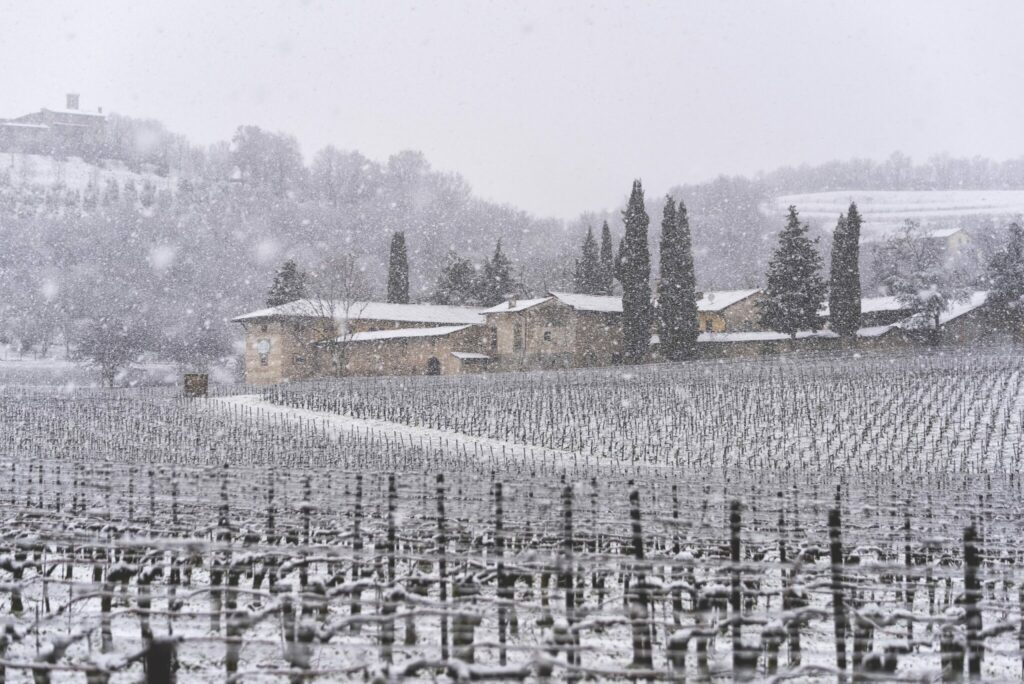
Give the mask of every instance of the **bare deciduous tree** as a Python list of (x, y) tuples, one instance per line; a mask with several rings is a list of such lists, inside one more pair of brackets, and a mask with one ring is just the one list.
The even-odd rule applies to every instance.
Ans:
[(890, 294), (897, 297), (902, 305), (906, 306), (933, 336), (937, 336), (941, 329), (941, 315), (955, 303), (965, 301), (970, 295), (963, 274), (955, 268), (945, 245), (941, 240), (923, 229), (918, 221), (908, 219), (900, 231), (888, 237), (876, 254), (875, 261), (876, 271)]
[(369, 289), (357, 258), (349, 253), (327, 258), (309, 273), (309, 297), (294, 304), (300, 317), (291, 328), (292, 333), (298, 336), (300, 344), (314, 346), (318, 354), (327, 355), (334, 375), (344, 375), (347, 367), (347, 350), (352, 341), (352, 331), (350, 322), (360, 317), (365, 309), (369, 298)]

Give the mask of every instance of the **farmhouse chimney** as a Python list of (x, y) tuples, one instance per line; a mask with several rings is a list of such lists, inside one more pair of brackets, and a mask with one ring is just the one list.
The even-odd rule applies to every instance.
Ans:
[(79, 110), (79, 94), (71, 93), (66, 94), (66, 110)]
[(513, 309), (517, 306), (517, 302), (515, 298), (510, 298), (508, 301), (508, 307), (509, 309)]

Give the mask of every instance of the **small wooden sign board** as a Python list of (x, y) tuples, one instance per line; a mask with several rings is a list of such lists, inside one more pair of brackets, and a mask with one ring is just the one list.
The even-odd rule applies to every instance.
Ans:
[(184, 396), (192, 398), (206, 397), (208, 392), (208, 374), (189, 373), (184, 375)]

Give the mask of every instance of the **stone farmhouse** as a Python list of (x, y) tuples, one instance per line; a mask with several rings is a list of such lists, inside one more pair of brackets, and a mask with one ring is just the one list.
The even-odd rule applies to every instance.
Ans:
[(47, 155), (56, 157), (87, 156), (99, 149), (103, 141), (107, 120), (101, 109), (96, 112), (90, 112), (79, 109), (79, 94), (67, 94), (65, 109), (44, 109), (11, 119), (0, 119), (0, 152)]
[[(395, 304), (375, 302), (321, 302), (306, 299), (248, 313), (233, 319), (245, 329), (244, 363), (247, 383), (261, 385), (328, 375), (448, 375), (494, 371), (514, 371), (615, 365), (620, 362), (622, 350), (622, 298), (549, 291), (546, 297), (512, 300), (487, 309), (423, 304)], [(828, 328), (828, 304), (821, 308), (823, 329), (798, 333), (795, 339), (778, 332), (758, 329), (756, 304), (762, 293), (758, 290), (707, 292), (698, 300), (698, 354), (705, 359), (753, 356), (791, 350), (825, 350), (849, 344)], [(921, 343), (929, 339), (935, 322), (913, 315), (893, 297), (871, 297), (862, 299), (862, 327), (858, 332), (858, 347), (884, 349)], [(967, 345), (991, 335), (985, 315), (986, 292), (974, 292), (967, 300), (953, 304), (939, 319), (944, 344)], [(659, 359), (659, 339), (656, 333), (651, 338), (650, 360)]]
[(698, 329), (703, 332), (727, 332), (751, 330), (757, 329), (757, 303), (761, 298), (761, 289), (749, 289), (748, 290), (716, 291), (703, 293), (697, 303), (698, 313)]
[[(266, 384), (331, 374), (337, 359), (341, 357), (347, 373), (364, 375), (377, 374), (435, 374), (459, 372), (462, 364), (458, 357), (451, 357), (452, 352), (478, 353), (479, 343), (474, 337), (483, 323), (482, 308), (370, 302), (328, 302), (300, 300), (235, 317), (245, 330), (244, 364), (247, 384)], [(471, 367), (477, 359), (467, 359)], [(475, 326), (474, 334), (465, 332)]]
[[(613, 365), (622, 359), (621, 298), (552, 292), (545, 297), (509, 301), (487, 309), (419, 304), (391, 304), (376, 302), (322, 302), (303, 300), (252, 312), (232, 319), (245, 329), (245, 380), (251, 384), (267, 384), (339, 373), (350, 375), (403, 375), (444, 374)], [(715, 330), (755, 330), (756, 312), (752, 305), (758, 290), (706, 293), (699, 303), (699, 312)]]
[[(799, 332), (795, 340), (786, 334), (767, 330), (721, 333), (701, 333), (698, 339), (701, 356), (708, 358), (728, 358), (760, 356), (793, 349), (808, 351), (823, 351), (839, 348), (848, 343), (828, 328), (828, 308), (826, 304), (820, 311), (823, 316), (824, 327), (820, 330)], [(893, 297), (862, 298), (862, 326), (857, 333), (857, 348), (868, 350), (885, 350), (931, 342), (935, 323), (919, 314), (913, 315)], [(984, 306), (988, 296), (986, 291), (973, 292), (965, 301), (953, 303), (939, 318), (942, 344), (952, 346), (965, 346), (996, 337), (1003, 333), (993, 331), (991, 321), (987, 320)]]

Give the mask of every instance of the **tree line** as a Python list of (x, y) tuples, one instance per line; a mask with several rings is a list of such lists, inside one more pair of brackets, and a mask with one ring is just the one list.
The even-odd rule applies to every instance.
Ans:
[[(658, 332), (662, 356), (675, 362), (696, 356), (699, 331), (696, 278), (689, 218), (685, 203), (667, 195), (664, 205), (659, 246), (659, 277), (653, 290), (647, 214), (641, 180), (635, 180), (623, 217), (625, 232), (615, 253), (607, 221), (602, 225), (600, 246), (589, 226), (572, 269), (575, 293), (608, 296), (622, 290), (624, 361), (638, 364), (648, 356), (652, 329)], [(833, 233), (830, 270), (826, 279), (818, 237), (811, 238), (794, 205), (789, 207), (787, 220), (767, 267), (763, 297), (757, 304), (760, 326), (795, 337), (802, 331), (818, 331), (823, 325), (822, 304), (828, 302), (830, 329), (845, 339), (854, 339), (861, 326), (861, 214), (854, 201), (839, 217)], [(876, 255), (885, 288), (912, 314), (922, 315), (930, 324), (932, 334), (938, 334), (941, 314), (970, 294), (972, 289), (948, 268), (943, 248), (912, 220), (901, 231), (889, 237)], [(428, 301), (441, 305), (488, 306), (525, 294), (499, 241), (492, 256), (479, 265), (451, 251)], [(1018, 328), (1024, 323), (1024, 232), (1018, 224), (1011, 224), (1005, 246), (992, 257), (982, 286), (991, 291), (987, 306), (994, 321)], [(391, 238), (387, 302), (409, 303), (409, 267), (404, 233)], [(268, 307), (309, 296), (325, 296), (308, 290), (294, 260), (281, 265), (267, 299)]]
[[(485, 306), (510, 296), (553, 289), (608, 293), (621, 286), (616, 245), (627, 229), (616, 213), (587, 215), (569, 231), (563, 224), (475, 198), (462, 177), (433, 169), (421, 153), (405, 150), (379, 163), (356, 152), (324, 147), (307, 164), (293, 136), (241, 125), (231, 139), (200, 149), (154, 122), (110, 116), (106, 146), (96, 152), (95, 167), (84, 187), (63, 184), (64, 160), (26, 159), (21, 167), (0, 169), (0, 343), (22, 351), (42, 354), (59, 342), (71, 356), (107, 331), (133, 331), (131, 352), (198, 365), (231, 353), (234, 333), (229, 318), (259, 305), (276, 267), (289, 257), (313, 273), (327, 273), (341, 253), (358, 262), (368, 297), (379, 298), (394, 289), (382, 276), (390, 270), (389, 237), (402, 232), (417, 268), (408, 272), (409, 300)], [(696, 229), (687, 231), (697, 277), (706, 288), (728, 288), (759, 280), (768, 264), (761, 240), (774, 226), (758, 209), (775, 188), (787, 191), (828, 189), (862, 182), (864, 175), (834, 172), (825, 164), (810, 175), (831, 180), (812, 183), (784, 169), (759, 178), (721, 177), (707, 183), (673, 188), (669, 195), (686, 199), (685, 214)], [(919, 179), (932, 177), (932, 188), (963, 180), (966, 172), (938, 173), (942, 165), (929, 160), (930, 177), (901, 156), (879, 165), (892, 170), (884, 187), (917, 187)], [(1003, 188), (1014, 179), (1014, 163), (971, 162), (971, 168), (1000, 168), (999, 174), (974, 174)], [(54, 164), (54, 185), (33, 184), (31, 167)], [(599, 225), (585, 251), (574, 260), (576, 225), (583, 233)], [(886, 275), (910, 290), (915, 275), (903, 269)], [(660, 269), (662, 240), (647, 251), (653, 270)], [(127, 177), (106, 158), (120, 159), (129, 169), (146, 175)], [(932, 256), (915, 254), (924, 272)], [(652, 214), (665, 208), (657, 199), (650, 206)]]
[[(697, 291), (689, 220), (685, 204), (667, 196), (661, 226), (659, 279), (654, 293), (651, 289), (651, 260), (647, 235), (649, 223), (641, 182), (636, 180), (623, 215), (625, 230), (612, 271), (621, 286), (623, 305), (624, 360), (635, 364), (647, 357), (652, 327), (658, 331), (663, 356), (673, 361), (694, 357), (698, 332)], [(823, 325), (822, 304), (828, 302), (830, 329), (843, 338), (855, 339), (861, 324), (861, 214), (853, 201), (839, 217), (832, 238), (831, 266), (826, 279), (818, 237), (810, 238), (808, 225), (800, 220), (796, 206), (790, 206), (786, 222), (767, 267), (763, 297), (757, 302), (760, 326), (795, 337), (802, 331), (818, 331)], [(992, 327), (1024, 333), (1024, 231), (1018, 223), (1011, 224), (1002, 245), (989, 260), (983, 277), (970, 279), (951, 267), (943, 244), (910, 219), (901, 230), (887, 238), (873, 256), (885, 293), (897, 298), (903, 308), (925, 320), (933, 337), (939, 335), (941, 314), (968, 298), (976, 288), (990, 291), (985, 308)], [(595, 241), (589, 228), (576, 263), (576, 291), (592, 294), (608, 294), (613, 290), (601, 278), (601, 261), (595, 258)]]

